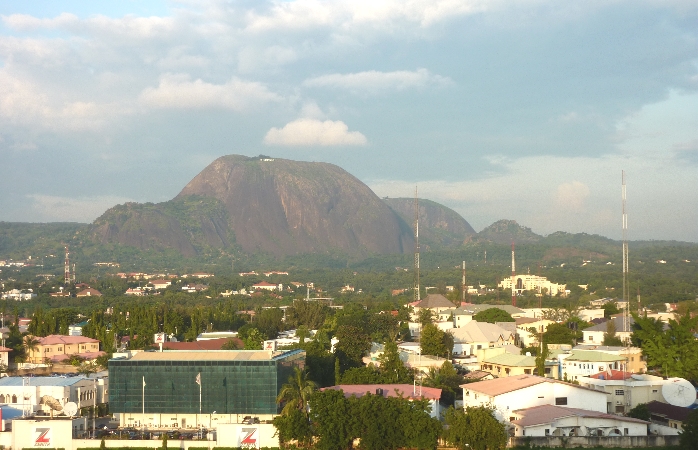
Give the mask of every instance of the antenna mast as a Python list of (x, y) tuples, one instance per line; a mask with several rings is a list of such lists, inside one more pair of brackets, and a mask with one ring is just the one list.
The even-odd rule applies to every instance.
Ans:
[(70, 283), (71, 279), (70, 274), (70, 270), (69, 253), (68, 246), (65, 246), (65, 250), (64, 271), (64, 281), (67, 286)]
[(515, 286), (516, 288), (515, 281), (515, 245), (513, 241), (512, 243), (512, 261), (511, 263), (512, 273), (511, 277), (512, 281), (511, 285), (512, 287), (512, 306), (516, 307), (516, 291)]
[(415, 187), (415, 198), (414, 202), (415, 216), (414, 226), (415, 230), (415, 242), (414, 267), (415, 271), (414, 290), (414, 301), (420, 301), (420, 257), (419, 234), (419, 209), (418, 200), (417, 187)]
[(464, 260), (462, 263), (462, 301), (465, 302), (466, 300), (467, 287), (466, 282), (466, 265)]
[(626, 207), (626, 191), (625, 172), (622, 170), (622, 237), (623, 241), (622, 248), (623, 255), (622, 253), (623, 266), (622, 270), (623, 280), (623, 302), (626, 302), (626, 307), (623, 316), (623, 322), (624, 332), (628, 331), (628, 326), (629, 318), (628, 316), (630, 307), (629, 302), (628, 274), (629, 270), (628, 261), (628, 250), (627, 233), (628, 225)]

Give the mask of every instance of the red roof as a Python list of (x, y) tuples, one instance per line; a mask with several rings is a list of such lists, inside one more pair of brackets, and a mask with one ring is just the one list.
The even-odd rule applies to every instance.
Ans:
[(256, 287), (275, 287), (278, 285), (264, 281), (262, 281), (256, 284), (252, 286)]
[(5, 346), (0, 346), (0, 353), (3, 352), (11, 352), (12, 350), (12, 349), (4, 347)]
[(80, 357), (86, 360), (91, 360), (95, 359), (100, 356), (107, 354), (103, 351), (98, 351), (96, 352), (88, 352), (69, 354), (63, 354), (55, 355), (50, 358), (52, 362), (58, 362), (69, 359), (75, 355)]
[(368, 385), (337, 385), (321, 389), (324, 390), (330, 389), (343, 391), (345, 397), (349, 397), (353, 396), (360, 397), (368, 393), (372, 394), (381, 395), (384, 397), (396, 397), (401, 396), (408, 399), (419, 399), (423, 398), (431, 400), (439, 400), (441, 397), (442, 390), (437, 388), (415, 386), (411, 384), (372, 384)]
[(50, 336), (42, 337), (38, 338), (40, 345), (67, 344), (95, 343), (99, 343), (100, 341), (92, 338), (81, 336), (48, 335)]
[(601, 372), (588, 376), (591, 378), (597, 379), (612, 380), (625, 380), (631, 378), (632, 374), (630, 372), (624, 371), (611, 370), (611, 374), (609, 376), (608, 372)]

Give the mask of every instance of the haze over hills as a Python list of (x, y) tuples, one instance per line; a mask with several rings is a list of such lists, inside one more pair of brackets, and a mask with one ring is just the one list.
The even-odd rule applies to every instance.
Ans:
[[(461, 216), (453, 210), (430, 200), (418, 199), (420, 233), (419, 237), (421, 247), (427, 249), (431, 247), (438, 248), (444, 246), (461, 245), (467, 238), (476, 233), (471, 225)], [(407, 226), (412, 228), (415, 220), (415, 198), (386, 198), (382, 200), (404, 221)]]
[[(91, 224), (62, 223), (40, 224), (0, 223), (0, 258), (25, 258), (30, 255), (59, 258), (65, 244), (85, 262), (110, 261), (165, 267), (182, 258), (204, 264), (240, 260), (278, 261), (282, 258), (305, 255), (315, 257), (315, 265), (330, 261), (341, 266), (370, 257), (378, 257), (381, 265), (402, 265), (401, 259), (413, 252), (414, 198), (378, 198), (363, 182), (333, 164), (231, 155), (219, 158), (190, 181), (174, 199), (161, 203), (126, 203), (109, 209)], [(423, 252), (441, 252), (459, 260), (468, 254), (481, 255), (487, 250), (491, 260), (508, 261), (508, 247), (513, 240), (522, 251), (527, 246), (531, 258), (537, 261), (561, 262), (594, 258), (609, 260), (620, 254), (618, 242), (601, 236), (560, 232), (544, 237), (512, 220), (501, 220), (476, 233), (467, 221), (453, 210), (430, 200), (419, 199), (420, 242)], [(694, 243), (654, 242), (635, 242), (632, 248), (647, 248), (644, 258), (659, 246), (698, 248)], [(683, 258), (693, 259), (691, 249)], [(526, 257), (523, 251), (516, 256)]]

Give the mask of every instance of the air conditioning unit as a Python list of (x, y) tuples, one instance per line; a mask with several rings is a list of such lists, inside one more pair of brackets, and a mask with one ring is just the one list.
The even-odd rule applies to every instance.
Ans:
[(622, 405), (622, 401), (617, 400), (616, 403), (616, 405)]

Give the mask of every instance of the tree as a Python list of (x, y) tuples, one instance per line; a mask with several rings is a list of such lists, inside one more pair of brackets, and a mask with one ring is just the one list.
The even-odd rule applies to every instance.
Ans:
[(258, 350), (262, 349), (263, 345), (263, 341), (267, 337), (256, 328), (249, 328), (246, 333), (242, 338), (245, 350)]
[(487, 322), (493, 324), (497, 322), (515, 322), (515, 320), (510, 314), (503, 310), (499, 308), (489, 308), (479, 312), (473, 316), (473, 320), (480, 322)]
[(429, 309), (423, 308), (425, 309), (420, 309), (418, 313), (418, 321), (422, 327), (426, 326), (428, 324), (432, 324), (433, 322), (433, 312)]
[(338, 341), (335, 347), (335, 356), (339, 359), (341, 372), (353, 367), (358, 367), (363, 365), (362, 359), (371, 347), (370, 337), (359, 328), (354, 326), (344, 325), (339, 326), (335, 335)]
[(284, 404), (282, 414), (287, 415), (293, 410), (301, 410), (307, 415), (308, 402), (311, 395), (317, 388), (316, 383), (308, 379), (306, 371), (295, 366), (292, 375), (288, 378), (288, 382), (282, 386), (277, 397), (277, 403)]
[(397, 344), (393, 342), (386, 342), (383, 353), (377, 358), (380, 363), (380, 372), (383, 383), (394, 383), (398, 384), (407, 383), (412, 383), (414, 380), (414, 375), (412, 371), (406, 367), (400, 357)]
[(535, 361), (537, 373), (540, 376), (545, 377), (545, 362), (548, 357), (550, 353), (547, 344), (542, 344), (542, 351), (539, 351), (536, 357)]
[(694, 333), (698, 326), (698, 316), (692, 318), (688, 312), (677, 320), (669, 320), (668, 326), (665, 331), (659, 322), (632, 314), (635, 321), (634, 331), (635, 341), (640, 343), (644, 354), (647, 358), (648, 367), (659, 369), (664, 376), (685, 378), (698, 381), (698, 347), (695, 343)]
[(688, 415), (686, 419), (683, 423), (683, 429), (679, 432), (680, 440), (679, 448), (682, 450), (695, 450), (698, 446), (698, 409), (693, 409)]
[(341, 390), (330, 389), (323, 391), (317, 391), (310, 397), (310, 417), (314, 432), (318, 439), (314, 446), (319, 450), (332, 450), (349, 449), (354, 438), (353, 432), (355, 417), (352, 413), (352, 409), (349, 401)]
[(421, 353), (427, 355), (432, 355), (436, 356), (440, 355), (446, 357), (452, 350), (452, 346), (449, 350), (444, 342), (445, 336), (445, 332), (441, 330), (434, 324), (428, 323), (422, 327), (420, 335), (420, 345)]
[(446, 405), (453, 406), (458, 393), (461, 392), (460, 385), (464, 382), (463, 378), (456, 370), (450, 361), (446, 361), (437, 369), (431, 366), (427, 375), (422, 381), (425, 386), (438, 388), (442, 389), (442, 393), (441, 402)]
[(230, 338), (221, 346), (221, 350), (237, 350), (241, 347), (238, 340), (233, 338)]
[(96, 372), (98, 366), (92, 362), (88, 361), (83, 361), (78, 367), (77, 372), (88, 377), (92, 374)]
[(492, 410), (483, 406), (478, 407), (469, 407), (465, 410), (450, 408), (445, 412), (445, 420), (446, 426), (443, 433), (445, 440), (460, 450), (470, 449), (475, 450), (503, 450), (507, 443), (507, 435), (505, 426), (494, 417)]
[(296, 440), (299, 447), (308, 447), (312, 441), (312, 430), (308, 418), (304, 412), (297, 409), (295, 409), (285, 415), (280, 415), (271, 420), (277, 430), (280, 443), (282, 448), (289, 442)]
[(648, 408), (646, 403), (640, 403), (630, 410), (627, 414), (628, 417), (649, 421), (651, 417), (651, 414)]
[(167, 450), (168, 448), (168, 435), (167, 433), (163, 433), (162, 436), (162, 444), (161, 449), (163, 450)]
[(26, 335), (23, 339), (22, 344), (23, 351), (27, 358), (30, 358), (31, 353), (35, 352), (39, 349), (40, 340), (34, 336), (30, 335)]
[(574, 344), (574, 332), (568, 328), (565, 324), (552, 323), (547, 326), (546, 330), (543, 334), (543, 342), (547, 344)]
[(606, 323), (606, 332), (604, 335), (603, 345), (612, 346), (622, 346), (623, 344), (622, 340), (616, 335), (616, 331), (615, 320), (609, 319)]
[(608, 319), (609, 319), (614, 315), (619, 314), (621, 311), (618, 307), (616, 302), (608, 302), (603, 305), (604, 313), (604, 317)]

